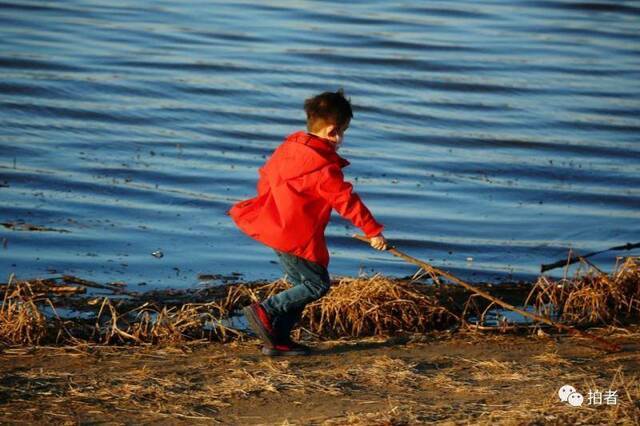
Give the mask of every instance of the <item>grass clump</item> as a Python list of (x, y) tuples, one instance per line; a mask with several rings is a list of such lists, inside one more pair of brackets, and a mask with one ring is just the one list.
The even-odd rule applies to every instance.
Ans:
[(158, 344), (165, 345), (179, 344), (195, 340), (229, 341), (242, 334), (235, 330), (224, 325), (220, 320), (220, 315), (214, 312), (225, 312), (218, 302), (195, 304), (185, 304), (179, 307), (159, 306), (148, 303), (122, 313), (108, 298), (104, 298), (97, 316), (96, 323), (91, 338), (100, 341), (105, 344), (118, 343)]
[(340, 336), (359, 337), (377, 335), (387, 335), (402, 331), (411, 332), (425, 332), (429, 330), (446, 328), (458, 319), (450, 310), (439, 304), (437, 299), (424, 293), (424, 285), (391, 279), (378, 275), (369, 278), (343, 278), (332, 286), (329, 292), (321, 299), (308, 305), (303, 313), (303, 319), (306, 327), (314, 334), (333, 337)]
[(609, 275), (583, 261), (583, 269), (579, 269), (574, 278), (566, 278), (556, 281), (544, 276), (540, 277), (534, 286), (527, 301), (535, 294), (533, 304), (537, 311), (549, 315), (554, 314), (565, 323), (580, 325), (621, 325), (640, 319), (640, 258), (630, 257), (617, 264), (613, 271)]
[(47, 333), (47, 319), (36, 303), (36, 296), (31, 288), (28, 284), (14, 283), (12, 275), (4, 291), (4, 297), (0, 306), (0, 340), (7, 344), (14, 345), (25, 344), (29, 345), (38, 344)]

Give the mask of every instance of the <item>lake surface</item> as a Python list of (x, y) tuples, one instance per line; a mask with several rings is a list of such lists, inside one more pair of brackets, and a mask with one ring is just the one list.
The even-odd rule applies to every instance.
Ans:
[[(240, 274), (243, 279), (273, 279), (282, 275), (273, 252), (240, 233), (225, 212), (234, 201), (254, 196), (258, 168), (287, 134), (304, 128), (303, 100), (313, 94), (343, 87), (352, 100), (355, 115), (340, 154), (352, 161), (344, 172), (399, 249), (474, 281), (535, 278), (541, 265), (566, 256), (568, 246), (583, 254), (640, 239), (640, 3), (619, 1), (363, 1), (341, 2), (287, 1), (0, 1), (0, 223), (0, 273), (26, 278), (71, 274), (101, 282), (124, 281), (135, 289), (197, 286), (199, 274)], [(349, 237), (358, 230), (335, 214), (327, 233), (333, 275), (382, 274), (397, 276), (413, 275), (416, 268)], [(640, 254), (635, 252), (610, 252), (592, 258), (600, 266), (609, 270), (617, 255)], [(27, 230), (28, 224), (43, 227), (46, 231)]]

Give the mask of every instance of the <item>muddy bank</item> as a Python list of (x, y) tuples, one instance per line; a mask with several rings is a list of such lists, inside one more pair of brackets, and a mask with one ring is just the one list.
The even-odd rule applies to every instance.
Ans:
[[(339, 425), (462, 424), (639, 424), (640, 418), (640, 326), (626, 329), (604, 328), (594, 331), (622, 345), (623, 352), (610, 354), (594, 349), (579, 339), (542, 334), (524, 335), (470, 332), (413, 334), (392, 337), (308, 342), (317, 350), (309, 357), (267, 358), (259, 353), (258, 341), (252, 339), (227, 343), (194, 343), (177, 347), (139, 346), (126, 348), (113, 346), (5, 348), (0, 355), (0, 421), (9, 423), (114, 424), (288, 424)], [(559, 387), (570, 384), (585, 397), (582, 407), (574, 407), (560, 401), (557, 394)], [(590, 392), (616, 392), (615, 403), (587, 399)]]

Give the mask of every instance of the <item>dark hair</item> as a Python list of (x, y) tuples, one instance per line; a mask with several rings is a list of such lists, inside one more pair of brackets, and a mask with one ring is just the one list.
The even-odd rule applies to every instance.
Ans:
[(312, 132), (317, 131), (327, 125), (334, 124), (340, 128), (345, 126), (349, 122), (353, 116), (350, 100), (345, 98), (343, 89), (340, 89), (336, 92), (325, 92), (305, 100), (304, 107), (307, 117), (307, 129)]

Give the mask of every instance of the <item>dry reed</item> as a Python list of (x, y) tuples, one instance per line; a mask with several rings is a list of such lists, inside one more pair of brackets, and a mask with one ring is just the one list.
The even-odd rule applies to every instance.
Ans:
[[(230, 285), (215, 293), (214, 300), (204, 303), (171, 303), (160, 300), (144, 301), (144, 297), (115, 300), (110, 298), (91, 299), (72, 296), (47, 298), (47, 293), (35, 292), (29, 281), (15, 281), (12, 275), (8, 284), (2, 287), (4, 295), (0, 309), (0, 342), (10, 345), (31, 345), (45, 343), (159, 344), (177, 345), (200, 340), (230, 341), (244, 336), (243, 332), (230, 327), (228, 321), (245, 305), (268, 297), (291, 286), (283, 279), (267, 283)], [(422, 333), (466, 324), (474, 298), (467, 295), (467, 304), (440, 297), (434, 288), (412, 280), (391, 279), (376, 274), (372, 277), (342, 278), (334, 282), (327, 295), (305, 307), (299, 329), (319, 338), (358, 337), (395, 334), (401, 332)], [(561, 321), (582, 325), (598, 324), (617, 325), (639, 320), (640, 316), (640, 262), (638, 258), (629, 258), (619, 264), (611, 274), (606, 274), (593, 267), (571, 279), (553, 280), (543, 275), (534, 285), (523, 305), (532, 303), (538, 312), (545, 314), (559, 313)], [(60, 319), (54, 304), (70, 300), (79, 303), (92, 320), (76, 318)]]
[[(77, 318), (64, 320), (60, 318), (53, 303), (50, 299), (34, 293), (28, 281), (15, 281), (11, 278), (5, 289), (4, 296), (0, 310), (0, 341), (8, 345), (36, 345), (42, 343), (82, 344), (92, 342), (104, 344), (179, 344), (196, 340), (230, 341), (244, 334), (225, 325), (222, 319), (224, 314), (229, 315), (225, 307), (219, 302), (196, 304), (185, 304), (179, 307), (159, 306), (147, 302), (132, 309), (123, 309), (119, 303), (108, 298), (88, 300), (87, 304), (96, 306), (93, 325), (87, 320)], [(47, 306), (53, 315), (46, 315), (43, 311)]]
[(329, 292), (321, 299), (308, 305), (303, 313), (303, 324), (313, 333), (328, 337), (343, 336), (358, 337), (374, 335), (387, 335), (402, 331), (411, 332), (424, 332), (449, 326), (458, 319), (451, 311), (439, 304), (436, 298), (427, 295), (420, 289), (421, 285), (386, 278), (379, 275), (368, 278), (343, 278), (332, 286)]
[(536, 310), (547, 315), (555, 315), (566, 323), (585, 325), (603, 324), (608, 325), (619, 325), (640, 319), (640, 258), (629, 257), (622, 262), (617, 264), (612, 273), (606, 274), (584, 260), (574, 277), (570, 279), (566, 278), (556, 281), (544, 276), (538, 279), (525, 303), (526, 306), (532, 298)]
[(45, 316), (41, 311), (36, 303), (36, 296), (31, 288), (28, 284), (17, 283), (13, 284), (13, 274), (9, 279), (0, 308), (0, 340), (5, 343), (10, 345), (23, 344), (38, 344), (47, 333), (47, 321)]

